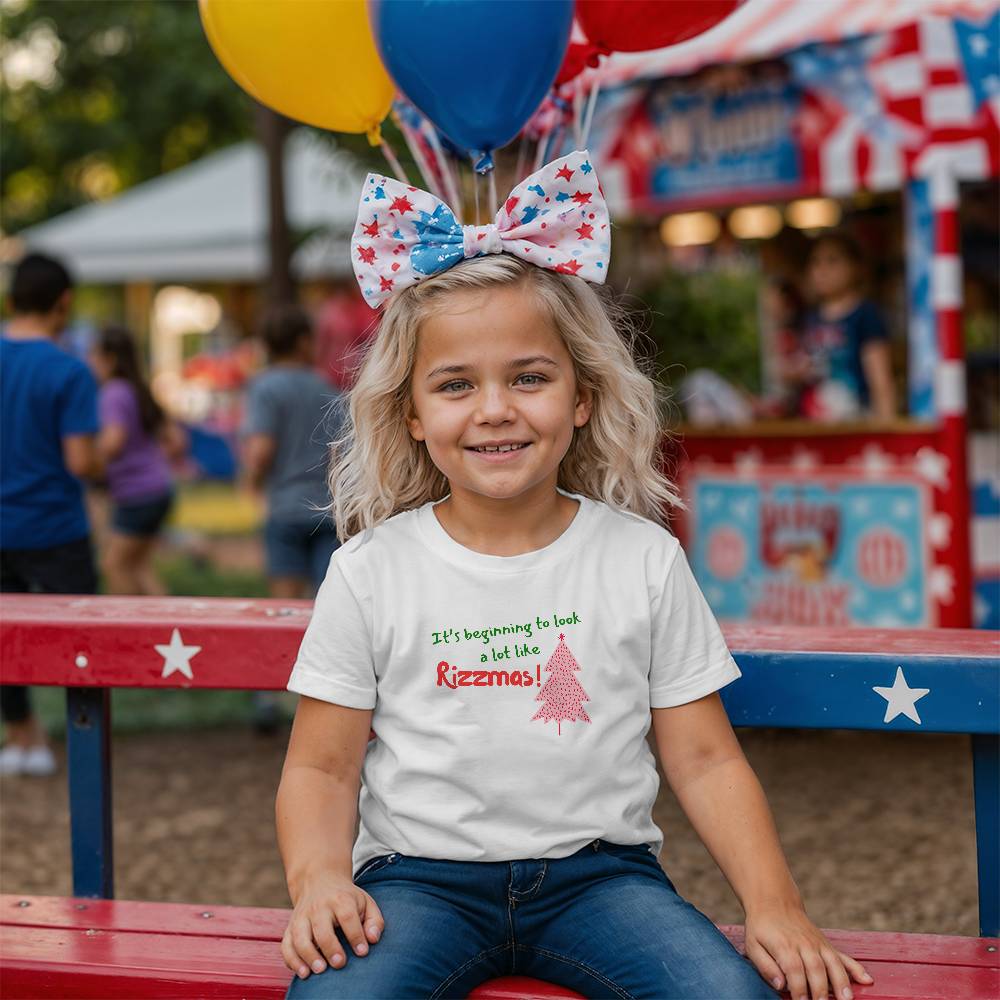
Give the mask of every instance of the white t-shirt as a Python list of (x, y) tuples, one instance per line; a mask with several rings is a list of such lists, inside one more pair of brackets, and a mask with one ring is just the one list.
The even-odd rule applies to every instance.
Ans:
[(597, 838), (623, 844), (647, 843), (658, 856), (664, 837), (650, 815), (660, 782), (647, 737), (653, 708), (681, 705), (710, 693), (741, 676), (676, 539), (659, 524), (562, 489), (581, 506), (560, 537), (541, 549), (513, 556), (486, 555), (463, 546), (446, 533), (429, 502), (350, 538), (333, 555), (287, 687), (294, 692), (349, 707), (374, 710), (372, 725), (377, 737), (368, 744), (362, 772), (359, 831), (352, 858), (354, 872), (373, 855), (392, 853), (450, 860), (485, 861), (566, 857)]

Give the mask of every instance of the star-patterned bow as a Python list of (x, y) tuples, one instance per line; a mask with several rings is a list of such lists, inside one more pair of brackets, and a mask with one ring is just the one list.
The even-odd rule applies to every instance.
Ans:
[(498, 211), (494, 223), (483, 226), (462, 226), (447, 206), (432, 194), (378, 174), (366, 176), (351, 246), (354, 271), (367, 304), (376, 309), (395, 291), (411, 286), (462, 261), (489, 253), (507, 252), (538, 266), (604, 283), (610, 254), (610, 223), (604, 196), (586, 151), (577, 151), (551, 162), (519, 183)]

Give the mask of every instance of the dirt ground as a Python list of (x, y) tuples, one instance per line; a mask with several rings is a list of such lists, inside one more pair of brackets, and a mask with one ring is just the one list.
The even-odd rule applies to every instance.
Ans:
[[(970, 750), (967, 738), (954, 736), (742, 730), (743, 745), (768, 794), (787, 855), (813, 921), (825, 927), (976, 935), (977, 895)], [(116, 895), (120, 898), (267, 906), (289, 905), (274, 838), (273, 803), (288, 731), (266, 738), (238, 728), (119, 736), (115, 737), (114, 790)], [(0, 887), (4, 893), (71, 894), (69, 831), (63, 747), (58, 745), (62, 771), (50, 779), (7, 777), (0, 782)], [(740, 923), (742, 914), (736, 899), (664, 784), (654, 816), (666, 835), (661, 862), (684, 896), (719, 923)]]

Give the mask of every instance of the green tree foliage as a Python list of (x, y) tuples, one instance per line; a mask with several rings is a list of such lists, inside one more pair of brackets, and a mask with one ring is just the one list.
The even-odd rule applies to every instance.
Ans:
[(217, 61), (203, 33), (196, 3), (171, 0), (3, 0), (0, 10), (0, 42), (3, 58), (3, 90), (0, 110), (0, 222), (8, 233), (89, 201), (107, 198), (137, 183), (193, 161), (211, 151), (253, 135), (252, 104)]
[(685, 375), (698, 368), (709, 368), (736, 384), (756, 392), (760, 390), (760, 365), (757, 302), (760, 275), (744, 271), (709, 270), (691, 274), (666, 269), (656, 283), (641, 290), (639, 297), (649, 308), (649, 333), (657, 345), (656, 362), (665, 382), (676, 387)]

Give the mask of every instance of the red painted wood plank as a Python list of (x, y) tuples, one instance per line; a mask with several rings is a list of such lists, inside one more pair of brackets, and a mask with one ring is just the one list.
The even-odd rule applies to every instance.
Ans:
[[(85, 930), (114, 930), (142, 933), (197, 935), (221, 939), (236, 938), (279, 942), (291, 911), (286, 909), (120, 900), (103, 900), (48, 896), (23, 896), (0, 894), (0, 923), (20, 927), (43, 927)], [(1000, 963), (1000, 938), (988, 938), (853, 930), (828, 928), (823, 931), (836, 947), (860, 960), (994, 968)], [(723, 925), (722, 929), (738, 949), (743, 949), (744, 928), (740, 925)]]
[[(127, 995), (128, 983), (143, 981), (143, 996), (177, 995), (178, 983), (199, 983), (199, 996), (231, 997), (252, 988), (254, 996), (270, 996), (272, 987), (283, 990), (289, 979), (277, 946), (289, 912), (281, 909), (195, 906), (187, 904), (84, 900), (55, 897), (6, 897), (0, 898), (0, 950), (5, 996), (39, 996), (42, 983), (49, 983), (58, 996), (60, 983), (87, 981), (86, 989), (72, 996)], [(996, 997), (1000, 982), (999, 940), (827, 929), (833, 945), (863, 961), (877, 979), (874, 988), (856, 987), (858, 998), (895, 998)], [(472, 994), (477, 1000), (504, 1000), (525, 996), (519, 985), (493, 981)], [(738, 949), (742, 947), (743, 927), (722, 927)], [(546, 993), (539, 983), (531, 996), (573, 995)], [(29, 992), (22, 994), (16, 984), (24, 982)], [(178, 946), (177, 935), (186, 935), (182, 948)], [(156, 985), (147, 991), (147, 981)]]
[(563, 987), (522, 976), (506, 976), (486, 982), (475, 988), (468, 995), (467, 1000), (560, 1000), (578, 998), (582, 1000), (583, 995)]
[[(5, 999), (46, 995), (82, 997), (138, 996), (151, 997), (281, 997), (290, 977), (277, 952), (258, 941), (189, 937), (179, 949), (176, 935), (53, 929), (51, 928), (0, 926), (0, 959)], [(993, 968), (871, 961), (865, 962), (876, 982), (871, 987), (855, 984), (855, 995), (860, 1000), (995, 1000), (1000, 988), (1000, 970)], [(472, 994), (478, 1000), (519, 1000), (524, 994), (504, 991), (495, 981)], [(538, 983), (536, 996), (561, 995), (544, 992)]]
[(284, 933), (291, 911), (280, 908), (257, 908), (221, 905), (43, 896), (11, 895), (0, 895), (0, 923), (21, 927), (112, 930), (249, 939), (278, 942)]
[[(105, 687), (283, 689), (311, 612), (310, 602), (213, 598), (82, 597), (59, 595), (7, 595), (0, 606), (0, 652), (6, 683)], [(941, 629), (932, 630), (828, 629), (783, 627), (729, 626), (725, 632), (733, 651), (869, 654), (873, 651), (904, 657), (919, 655), (995, 659), (1000, 653), (1000, 634), (985, 630)], [(192, 650), (183, 660), (193, 676), (176, 669), (164, 676), (166, 659), (155, 647), (170, 645), (175, 628), (179, 643)], [(252, 665), (247, 663), (247, 648), (254, 649)]]

